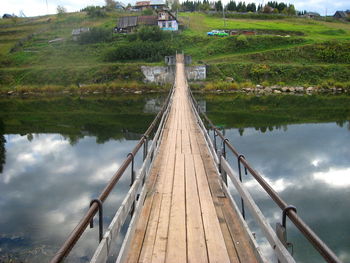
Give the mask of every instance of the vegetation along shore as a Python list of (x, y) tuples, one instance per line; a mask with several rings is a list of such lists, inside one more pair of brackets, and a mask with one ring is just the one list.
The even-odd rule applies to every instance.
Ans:
[[(113, 93), (126, 92), (161, 92), (169, 89), (172, 85), (160, 85), (145, 82), (140, 66), (165, 66), (163, 57), (181, 51), (192, 56), (192, 65), (206, 65), (207, 77), (205, 81), (191, 83), (194, 90), (205, 92), (222, 91), (240, 91), (248, 93), (283, 93), (348, 92), (350, 88), (350, 22), (346, 19), (337, 19), (330, 17), (309, 18), (305, 12), (298, 13), (291, 5), (271, 3), (273, 11), (265, 6), (236, 6), (232, 0), (226, 8), (225, 18), (222, 17), (222, 6), (220, 1), (211, 6), (204, 2), (194, 3), (187, 1), (173, 9), (181, 11), (173, 13), (179, 24), (177, 30), (167, 32), (156, 26), (151, 26), (143, 23), (126, 33), (115, 32), (119, 20), (127, 16), (148, 16), (157, 15), (156, 11), (148, 9), (141, 11), (100, 7), (88, 7), (76, 13), (66, 13), (64, 8), (58, 9), (58, 14), (38, 17), (24, 18), (15, 17), (0, 20), (0, 95), (5, 96), (24, 95), (48, 93), (57, 94)], [(228, 34), (223, 37), (207, 35), (211, 30), (223, 30)]]

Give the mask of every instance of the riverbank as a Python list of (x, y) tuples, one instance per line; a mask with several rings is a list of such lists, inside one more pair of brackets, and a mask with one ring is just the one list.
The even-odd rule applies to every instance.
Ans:
[[(167, 93), (171, 88), (171, 84), (158, 85), (153, 83), (147, 83), (133, 81), (129, 82), (115, 82), (100, 84), (85, 84), (65, 86), (56, 85), (34, 86), (18, 86), (11, 88), (0, 90), (0, 97), (4, 98), (19, 97), (45, 97), (50, 96), (55, 97), (59, 96), (92, 95), (123, 94), (137, 94), (137, 95), (153, 93)], [(330, 95), (335, 94), (350, 94), (350, 83), (335, 84), (331, 84), (320, 86), (280, 86), (276, 85), (270, 86), (266, 86), (258, 84), (256, 85), (250, 82), (239, 83), (225, 82), (194, 82), (189, 84), (193, 93), (200, 94), (242, 94), (259, 96), (264, 95), (306, 95), (317, 94)]]
[(40, 85), (32, 86), (23, 86), (19, 85), (12, 88), (2, 89), (0, 91), (0, 97), (8, 97), (31, 96), (35, 97), (46, 96), (80, 95), (87, 95), (110, 94), (133, 94), (156, 93), (164, 93), (170, 90), (171, 86), (167, 84), (159, 85), (151, 83), (147, 83), (132, 81), (128, 82), (114, 82), (99, 84), (82, 84), (66, 86), (60, 85), (52, 85), (38, 86)]
[(256, 85), (250, 82), (239, 83), (229, 80), (225, 82), (204, 82), (190, 83), (190, 87), (193, 92), (206, 93), (214, 93), (218, 94), (233, 93), (244, 93), (250, 95), (268, 95), (275, 94), (273, 95), (284, 94), (298, 95), (307, 94), (343, 94), (341, 93), (350, 94), (350, 82), (340, 83), (335, 83), (331, 82), (320, 85), (314, 86), (302, 86), (268, 85), (264, 84), (264, 83)]

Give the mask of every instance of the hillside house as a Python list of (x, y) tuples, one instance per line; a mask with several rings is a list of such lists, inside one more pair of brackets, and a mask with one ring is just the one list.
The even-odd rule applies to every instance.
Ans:
[(315, 18), (320, 17), (320, 14), (315, 12), (308, 12), (304, 14), (303, 17), (310, 18)]
[(121, 2), (116, 2), (115, 4), (115, 8), (119, 10), (125, 10), (126, 8), (125, 4), (124, 4)]
[(9, 14), (5, 14), (1, 17), (4, 19), (7, 19), (15, 17), (14, 15)]
[(135, 6), (132, 8), (135, 10), (143, 10), (150, 9), (157, 10), (165, 8), (166, 5), (165, 4), (162, 0), (152, 0), (150, 1), (140, 1), (136, 2)]
[(158, 26), (163, 30), (173, 31), (177, 31), (178, 29), (178, 22), (176, 18), (170, 11), (166, 10), (162, 10), (157, 12), (158, 14)]
[(349, 17), (350, 17), (350, 11), (336, 11), (334, 15), (332, 16), (335, 18), (341, 19), (345, 19)]

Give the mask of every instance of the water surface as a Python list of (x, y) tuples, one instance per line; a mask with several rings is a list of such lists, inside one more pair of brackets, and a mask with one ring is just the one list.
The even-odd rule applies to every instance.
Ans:
[[(336, 254), (344, 262), (350, 262), (350, 151), (350, 96), (265, 96), (259, 97), (235, 95), (211, 95), (198, 97), (205, 102), (207, 113), (217, 126), (224, 127), (226, 136), (239, 152), (244, 155), (252, 165), (279, 194), (287, 203), (296, 206), (298, 213), (303, 219)], [(281, 222), (281, 211), (252, 177), (248, 175), (243, 177), (245, 184), (273, 228), (277, 222)], [(293, 244), (294, 256), (298, 262), (325, 262), (291, 223), (287, 221), (288, 241)], [(248, 214), (248, 223), (257, 234), (257, 239), (268, 256), (267, 241), (262, 239), (257, 227), (253, 222), (252, 217)], [(230, 154), (228, 158), (233, 167), (237, 170), (237, 159)], [(236, 194), (233, 187), (231, 186), (232, 193)], [(238, 205), (241, 199), (236, 198)]]
[[(64, 241), (88, 208), (90, 200), (98, 196), (108, 181), (151, 122), (161, 104), (162, 96), (127, 96), (112, 97), (66, 97), (56, 98), (0, 100), (0, 261), (47, 262)], [(350, 101), (348, 97), (266, 97), (228, 96), (201, 96), (202, 104), (206, 107), (209, 117), (218, 125), (225, 127), (226, 136), (287, 202), (297, 207), (298, 213), (337, 254), (345, 262), (350, 262), (350, 226), (350, 157)], [(249, 176), (244, 178), (244, 182), (273, 227), (281, 218), (280, 211), (254, 181)], [(293, 243), (297, 262), (322, 262), (317, 253), (288, 221), (288, 240)], [(97, 227), (84, 233), (67, 262), (88, 262), (97, 244), (98, 234)], [(104, 205), (105, 209), (104, 221), (107, 226), (128, 190), (130, 177), (127, 172)], [(248, 216), (248, 222), (260, 238), (256, 227)], [(233, 156), (228, 157), (233, 166), (237, 165)], [(137, 156), (137, 168), (140, 164), (140, 156)]]
[[(162, 104), (164, 95), (145, 96), (91, 97), (86, 98), (76, 97), (4, 100), (0, 101), (1, 108), (0, 137), (1, 141), (0, 208), (0, 261), (48, 262), (87, 210), (91, 200), (99, 195), (127, 155), (137, 143)], [(84, 234), (69, 258), (68, 262), (85, 262), (89, 260), (98, 243), (98, 226)], [(104, 222), (106, 228), (129, 188), (130, 180), (130, 173), (128, 170), (104, 204)], [(136, 169), (140, 164), (140, 156), (136, 156)]]

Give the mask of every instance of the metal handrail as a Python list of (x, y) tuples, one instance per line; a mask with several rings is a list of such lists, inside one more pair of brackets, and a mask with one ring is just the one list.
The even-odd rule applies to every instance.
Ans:
[(249, 163), (245, 158), (240, 158), (242, 156), (222, 133), (213, 123), (207, 116), (204, 112), (202, 112), (196, 100), (193, 95), (192, 91), (189, 88), (189, 93), (193, 103), (198, 113), (202, 115), (209, 126), (214, 132), (214, 136), (218, 136), (222, 141), (223, 145), (227, 144), (226, 145), (235, 156), (239, 159), (241, 164), (247, 169), (260, 185), (272, 199), (278, 205), (282, 211), (286, 211), (285, 213), (299, 230), (309, 241), (313, 246), (327, 262), (332, 262), (340, 263), (340, 260), (335, 254), (317, 235), (297, 214), (295, 210), (292, 209), (286, 210), (289, 206), (278, 194), (263, 178)]
[[(168, 96), (161, 109), (144, 134), (137, 144), (124, 161), (118, 170), (113, 176), (109, 182), (103, 190), (97, 199), (103, 203), (108, 197), (111, 192), (133, 160), (133, 155), (134, 157), (138, 153), (142, 146), (147, 146), (147, 141), (149, 137), (155, 129), (168, 105), (173, 91), (173, 87), (169, 92)], [(90, 207), (78, 224), (73, 230), (68, 237), (61, 247), (56, 253), (52, 259), (51, 259), (50, 263), (62, 262), (68, 255), (86, 229), (90, 222), (98, 211), (98, 205), (95, 201)]]

